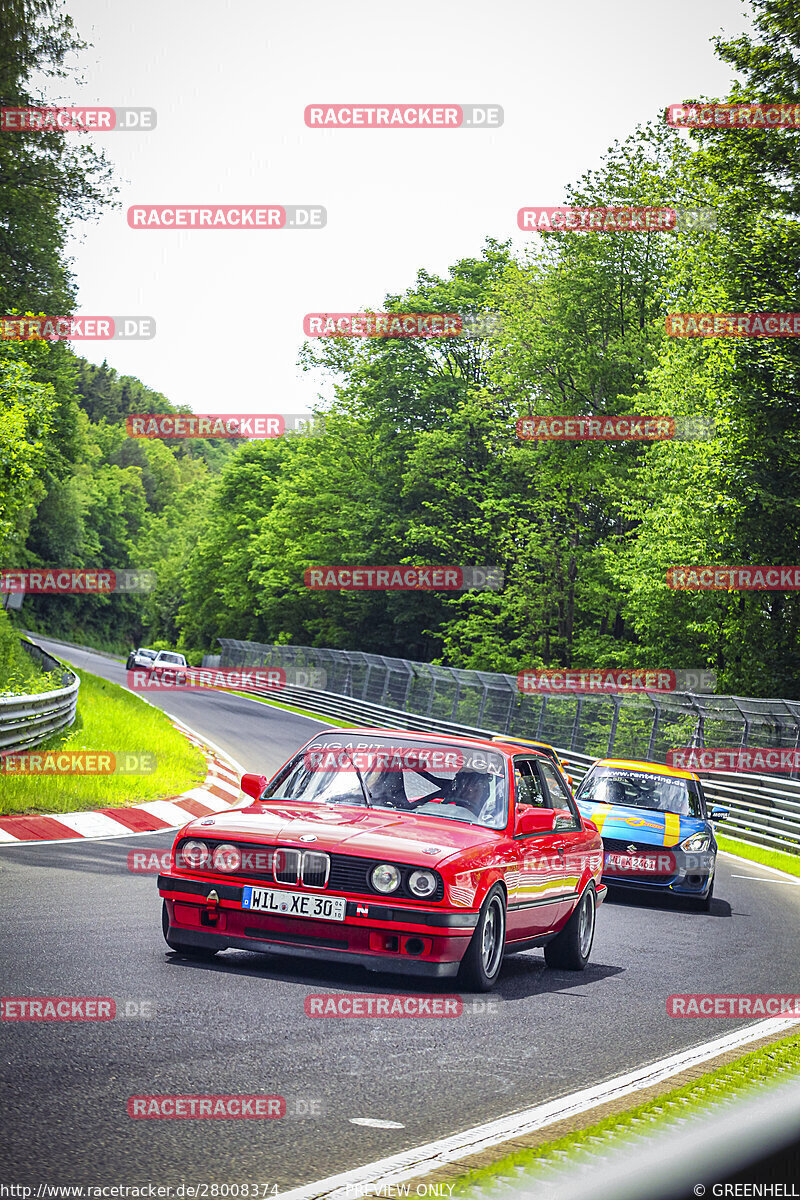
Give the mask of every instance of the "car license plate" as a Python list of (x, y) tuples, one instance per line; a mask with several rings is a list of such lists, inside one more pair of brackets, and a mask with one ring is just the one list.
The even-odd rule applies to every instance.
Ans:
[(336, 921), (344, 921), (346, 914), (346, 898), (305, 893), (247, 887), (243, 888), (242, 909), (287, 916)]
[(628, 856), (611, 853), (607, 853), (605, 857), (605, 868), (623, 873), (644, 873), (648, 874), (659, 873), (660, 867), (657, 857), (647, 856)]

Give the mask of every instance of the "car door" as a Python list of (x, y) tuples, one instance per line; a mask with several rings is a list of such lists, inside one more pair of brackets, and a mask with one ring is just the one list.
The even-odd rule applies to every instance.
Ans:
[(581, 879), (586, 869), (591, 866), (592, 853), (591, 846), (593, 837), (584, 830), (576, 803), (558, 770), (549, 761), (542, 759), (536, 765), (551, 806), (554, 811), (554, 836), (553, 845), (563, 864), (564, 902), (558, 918), (567, 916), (577, 901)]
[(562, 830), (554, 828), (555, 818), (547, 785), (537, 769), (537, 759), (514, 755), (513, 770), (514, 781), (515, 829), (519, 824), (519, 817), (527, 810), (538, 810), (543, 817), (536, 832), (514, 833), (514, 850), (516, 865), (513, 880), (507, 877), (509, 888), (508, 915), (508, 941), (519, 941), (541, 936), (555, 927), (565, 906), (564, 894), (567, 889), (564, 855), (557, 850), (564, 837)]

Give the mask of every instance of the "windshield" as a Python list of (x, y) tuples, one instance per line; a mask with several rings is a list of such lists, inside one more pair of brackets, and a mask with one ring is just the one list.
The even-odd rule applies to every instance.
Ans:
[(161, 661), (177, 664), (182, 664), (182, 657), (176, 654), (164, 653), (163, 651), (160, 655)]
[(496, 752), (439, 742), (375, 736), (369, 740), (324, 735), (309, 745), (285, 766), (261, 798), (266, 801), (276, 799), (382, 808), (503, 829), (507, 822), (507, 788), (504, 756)]
[(583, 801), (629, 806), (704, 818), (700, 796), (689, 780), (619, 768), (598, 767), (583, 781), (575, 797)]
[(154, 650), (141, 648), (137, 651), (137, 655), (149, 658), (154, 658), (157, 656), (157, 652)]

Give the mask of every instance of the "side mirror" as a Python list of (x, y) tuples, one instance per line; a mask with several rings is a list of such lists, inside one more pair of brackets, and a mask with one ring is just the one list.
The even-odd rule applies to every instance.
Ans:
[(240, 786), (242, 791), (253, 799), (258, 800), (263, 792), (269, 779), (266, 776), (253, 773), (246, 773), (241, 778)]
[(529, 836), (534, 834), (552, 832), (554, 825), (554, 810), (525, 805), (516, 809), (514, 836)]
[(729, 816), (730, 810), (727, 808), (719, 806), (712, 807), (710, 817), (711, 821), (723, 821)]

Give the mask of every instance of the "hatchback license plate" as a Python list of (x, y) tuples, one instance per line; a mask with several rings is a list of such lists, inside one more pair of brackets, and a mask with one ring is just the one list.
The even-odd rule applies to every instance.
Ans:
[(276, 915), (336, 921), (344, 921), (346, 914), (346, 899), (342, 897), (334, 897), (298, 892), (291, 892), (251, 887), (244, 887), (242, 898), (242, 908), (252, 911), (271, 913)]

